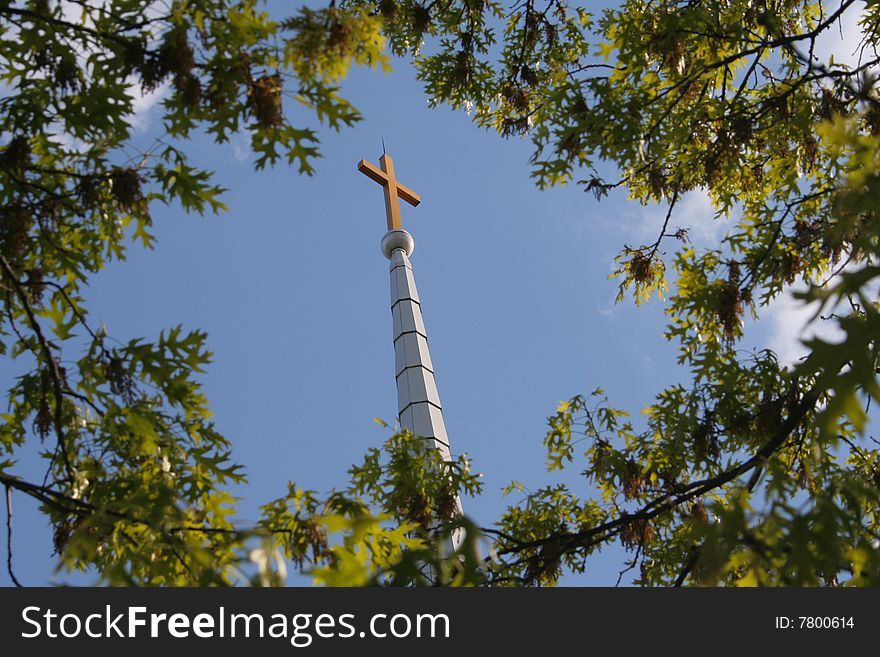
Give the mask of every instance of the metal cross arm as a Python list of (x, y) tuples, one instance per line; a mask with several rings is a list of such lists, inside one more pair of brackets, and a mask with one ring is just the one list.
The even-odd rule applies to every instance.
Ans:
[(380, 169), (362, 159), (358, 164), (358, 170), (376, 182), (382, 185), (385, 197), (387, 225), (389, 231), (401, 228), (400, 212), (398, 198), (402, 199), (413, 206), (417, 206), (421, 200), (420, 196), (396, 180), (392, 158), (388, 154), (383, 154), (380, 159)]

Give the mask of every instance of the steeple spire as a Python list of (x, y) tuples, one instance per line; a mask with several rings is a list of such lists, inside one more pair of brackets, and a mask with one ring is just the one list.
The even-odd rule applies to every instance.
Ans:
[(427, 335), (422, 316), (421, 305), (409, 257), (414, 245), (411, 237), (403, 229), (387, 233), (382, 243), (384, 253), (390, 260), (391, 292), (391, 305), (395, 359), (395, 371), (398, 394), (398, 410), (401, 426), (409, 429), (416, 435), (433, 440), (433, 446), (439, 450), (446, 461), (450, 459), (449, 442), (442, 413), (442, 406), (434, 377), (434, 368), (429, 351)]
[[(446, 461), (451, 460), (450, 447), (442, 412), (442, 407), (436, 383), (421, 306), (409, 257), (414, 249), (414, 241), (410, 233), (403, 229), (400, 220), (399, 197), (416, 207), (421, 200), (418, 194), (396, 181), (392, 158), (384, 153), (380, 159), (381, 170), (364, 160), (358, 162), (358, 170), (384, 187), (388, 231), (381, 240), (382, 253), (390, 260), (391, 304), (399, 418), (401, 427), (409, 429), (413, 434), (429, 440)], [(453, 534), (453, 548), (460, 544), (460, 531)]]

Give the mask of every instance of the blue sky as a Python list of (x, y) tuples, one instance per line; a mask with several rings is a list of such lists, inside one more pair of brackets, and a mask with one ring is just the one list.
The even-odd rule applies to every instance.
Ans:
[[(323, 155), (314, 177), (304, 177), (285, 167), (256, 173), (244, 137), (224, 146), (197, 139), (190, 150), (194, 165), (214, 169), (230, 211), (219, 217), (189, 216), (174, 208), (154, 208), (157, 247), (151, 252), (133, 246), (126, 262), (109, 267), (93, 279), (88, 295), (92, 322), (104, 322), (110, 335), (120, 340), (156, 337), (161, 329), (176, 325), (207, 330), (214, 361), (202, 379), (220, 430), (233, 442), (234, 458), (245, 466), (251, 483), (239, 489), (242, 522), (255, 519), (257, 506), (283, 494), (288, 480), (322, 492), (346, 484), (346, 469), (389, 435), (373, 418), (394, 422), (396, 405), (387, 262), (378, 246), (386, 228), (381, 188), (355, 170), (359, 158), (378, 164), (383, 136), (400, 180), (423, 197), (418, 209), (402, 204), (403, 222), (417, 242), (412, 258), (453, 452), (466, 452), (486, 482), (482, 497), (464, 500), (465, 511), (482, 524), (491, 525), (514, 498), (502, 499), (501, 488), (514, 479), (533, 489), (559, 480), (546, 472), (542, 441), (547, 419), (560, 401), (602, 386), (614, 404), (637, 413), (663, 386), (688, 375), (675, 368), (675, 345), (664, 341), (662, 303), (613, 305), (617, 283), (608, 279), (614, 256), (625, 244), (652, 242), (662, 223), (664, 208), (641, 208), (616, 192), (600, 203), (574, 186), (539, 193), (529, 177), (530, 142), (518, 139), (506, 140), (475, 127), (466, 114), (431, 108), (409, 65), (396, 61), (392, 75), (356, 69), (343, 84), (343, 92), (365, 115), (362, 124), (338, 134), (321, 129)], [(54, 574), (50, 533), (28, 499), (15, 495), (15, 571), (22, 583), (91, 582), (94, 578)], [(696, 193), (684, 201), (676, 225), (689, 226), (697, 246), (712, 243), (721, 235), (704, 197)], [(798, 355), (794, 308), (772, 312), (766, 328), (751, 332), (745, 348), (779, 343)], [(585, 575), (565, 578), (565, 584), (609, 585), (616, 581), (623, 551), (612, 548), (596, 559)], [(145, 102), (138, 119), (144, 141), (158, 130), (159, 110)], [(573, 468), (572, 481), (582, 496), (590, 491)], [(4, 568), (0, 585), (10, 584)]]

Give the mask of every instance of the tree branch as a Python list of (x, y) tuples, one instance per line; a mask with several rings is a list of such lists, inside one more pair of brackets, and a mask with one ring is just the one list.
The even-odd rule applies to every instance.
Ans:
[(63, 377), (56, 359), (29, 302), (28, 295), (23, 285), (4, 256), (0, 253), (0, 265), (12, 284), (27, 316), (30, 325), (36, 336), (45, 360), (52, 383), (55, 402), (54, 425), (58, 447), (61, 453), (69, 483), (73, 485), (75, 480), (65, 441), (63, 426), (63, 400), (64, 392)]
[(7, 519), (6, 523), (7, 533), (7, 571), (15, 586), (22, 587), (22, 585), (15, 575), (13, 568), (13, 546), (12, 515), (12, 491), (9, 485), (5, 485)]
[(675, 495), (664, 495), (653, 500), (634, 513), (621, 515), (609, 521), (585, 530), (568, 534), (558, 534), (530, 541), (515, 541), (513, 545), (497, 550), (498, 555), (519, 553), (525, 550), (541, 547), (551, 542), (562, 544), (561, 553), (592, 547), (615, 536), (626, 526), (634, 521), (652, 519), (677, 507), (682, 504), (731, 482), (742, 475), (764, 464), (784, 443), (801, 423), (806, 415), (812, 410), (820, 397), (822, 391), (814, 388), (804, 393), (800, 401), (774, 435), (749, 458), (740, 464), (712, 477), (694, 482), (684, 487)]
[(662, 240), (666, 235), (666, 231), (674, 208), (679, 196), (679, 192), (676, 190), (673, 194), (660, 234), (653, 246), (648, 258), (649, 262), (652, 260), (657, 251)]

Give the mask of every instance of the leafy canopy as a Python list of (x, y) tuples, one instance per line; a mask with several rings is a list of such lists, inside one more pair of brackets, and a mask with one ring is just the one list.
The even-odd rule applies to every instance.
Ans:
[[(0, 5), (0, 195), (0, 355), (27, 370), (10, 385), (0, 428), (0, 479), (7, 489), (35, 497), (53, 524), (60, 563), (67, 568), (92, 567), (106, 583), (189, 584), (280, 583), (288, 560), (328, 583), (554, 584), (565, 570), (584, 571), (601, 546), (617, 540), (632, 552), (624, 567), (640, 584), (879, 584), (880, 456), (870, 433), (871, 402), (880, 402), (877, 374), (880, 99), (875, 88), (879, 3), (746, 0), (712, 3), (629, 0), (598, 13), (562, 0), (522, 0), (507, 6), (491, 0), (345, 0), (277, 16), (255, 0), (194, 0), (157, 3), (140, 0), (13, 0)], [(529, 491), (514, 482), (520, 497), (483, 536), (494, 543), (485, 560), (476, 548), (478, 529), (455, 513), (457, 492), (478, 494), (480, 483), (463, 459), (446, 464), (405, 431), (351, 469), (351, 485), (326, 497), (294, 487), (266, 507), (257, 527), (233, 526), (234, 501), (224, 487), (243, 480), (194, 377), (210, 362), (203, 333), (171, 328), (152, 340), (115, 341), (90, 322), (83, 291), (91, 276), (135, 243), (152, 249), (150, 207), (157, 201), (200, 213), (222, 211), (221, 190), (186, 158), (187, 139), (201, 129), (221, 143), (240, 131), (249, 134), (257, 168), (284, 162), (309, 175), (319, 154), (316, 124), (340, 131), (361, 118), (338, 86), (352, 65), (388, 68), (391, 56), (411, 57), (431, 102), (467, 110), (477, 124), (506, 136), (526, 135), (534, 142), (533, 175), (541, 188), (576, 181), (599, 199), (618, 187), (642, 203), (664, 203), (669, 210), (653, 244), (624, 246), (618, 258), (619, 299), (643, 303), (669, 293), (667, 334), (690, 381), (663, 389), (636, 420), (596, 391), (561, 404), (545, 437), (550, 471), (577, 466), (594, 491), (583, 498), (563, 483)], [(773, 299), (793, 292), (842, 333), (842, 342), (812, 339), (796, 367), (784, 367), (769, 350), (750, 354), (740, 346), (746, 317), (757, 319)], [(676, 223), (676, 208), (686, 193), (705, 193), (729, 227), (718, 244), (696, 249)], [(138, 94), (162, 92), (163, 134), (145, 149), (135, 146), (131, 123)], [(861, 37), (853, 64), (818, 57), (820, 41), (846, 20), (858, 20)], [(17, 477), (15, 454), (26, 441), (42, 443), (47, 475), (40, 484)], [(464, 527), (469, 538), (454, 555), (446, 547), (451, 531)], [(84, 357), (62, 362), (63, 347), (86, 341)]]

